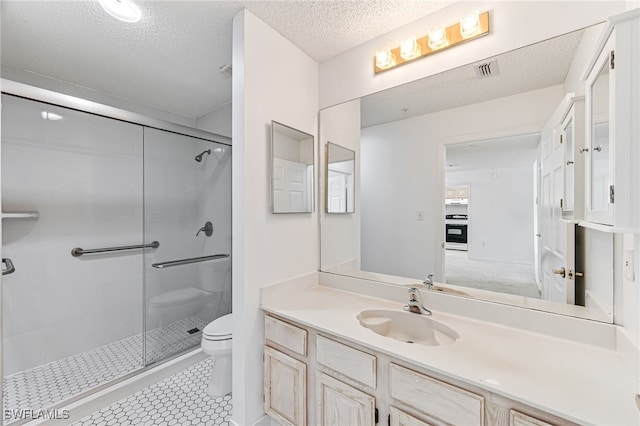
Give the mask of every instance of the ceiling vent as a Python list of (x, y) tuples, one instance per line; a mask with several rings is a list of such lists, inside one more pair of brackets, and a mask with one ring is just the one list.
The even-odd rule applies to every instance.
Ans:
[(481, 79), (493, 76), (499, 74), (499, 70), (497, 60), (493, 58), (493, 60), (479, 64), (475, 65), (474, 68), (477, 79)]
[(231, 77), (232, 75), (232, 63), (229, 63), (219, 68), (219, 71), (226, 77)]

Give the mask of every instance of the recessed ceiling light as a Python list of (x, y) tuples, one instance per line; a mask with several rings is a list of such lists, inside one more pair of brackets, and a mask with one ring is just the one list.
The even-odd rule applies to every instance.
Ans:
[(109, 14), (120, 21), (132, 23), (137, 22), (141, 19), (142, 14), (140, 9), (132, 0), (99, 0), (101, 7)]
[(63, 117), (57, 114), (45, 111), (42, 111), (41, 114), (42, 118), (46, 120), (50, 120), (54, 121), (61, 120)]

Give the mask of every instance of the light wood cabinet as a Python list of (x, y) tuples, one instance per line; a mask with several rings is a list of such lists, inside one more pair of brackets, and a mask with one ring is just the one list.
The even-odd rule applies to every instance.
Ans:
[(316, 421), (319, 426), (335, 426), (339, 425), (358, 426), (374, 426), (375, 422), (375, 398), (321, 372), (316, 372)]
[(316, 340), (316, 357), (317, 363), (326, 367), (369, 388), (376, 389), (376, 357), (369, 354), (326, 338), (322, 336), (318, 336)]
[(481, 425), (494, 426), (565, 426), (574, 424), (538, 410), (462, 382), (409, 365), (402, 365), (395, 357), (373, 351), (333, 335), (326, 336), (318, 330), (271, 316), (265, 315), (264, 377), (264, 408), (266, 413), (284, 426), (374, 426), (378, 417), (378, 425), (405, 426)]
[(478, 425), (484, 425), (484, 397), (475, 394), (432, 378), (425, 375), (392, 363), (390, 367), (390, 390), (391, 396), (395, 401), (403, 403), (431, 417), (437, 418), (451, 424)]
[(510, 410), (510, 415), (509, 426), (553, 426), (552, 424), (539, 420), (514, 410)]
[(428, 423), (414, 417), (392, 406), (390, 409), (390, 417), (389, 426), (433, 426)]
[(306, 399), (307, 395), (306, 378), (306, 368), (305, 364), (269, 347), (264, 347), (264, 406), (265, 412), (286, 426), (306, 426)]

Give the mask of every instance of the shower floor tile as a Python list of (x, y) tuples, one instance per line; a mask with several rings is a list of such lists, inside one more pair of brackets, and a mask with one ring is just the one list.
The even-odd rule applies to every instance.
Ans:
[(229, 425), (232, 406), (231, 395), (219, 398), (210, 397), (207, 393), (208, 383), (214, 360), (209, 358), (187, 369), (137, 392), (76, 422), (71, 426), (91, 426), (114, 425), (122, 426), (133, 425), (178, 425), (182, 426), (199, 425), (207, 426), (214, 425)]
[[(143, 344), (142, 333), (78, 354), (4, 377), (2, 382), (4, 410), (36, 410), (45, 408), (138, 369), (143, 366), (142, 358)], [(201, 339), (201, 332), (189, 334), (185, 331), (198, 327), (201, 331), (207, 323), (196, 317), (191, 317), (147, 332), (147, 365), (199, 344)], [(4, 425), (18, 419), (5, 419)]]

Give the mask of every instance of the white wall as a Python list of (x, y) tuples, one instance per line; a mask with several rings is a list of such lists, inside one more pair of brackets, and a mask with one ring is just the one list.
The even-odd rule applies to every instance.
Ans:
[(470, 191), (468, 210), (469, 217), (468, 232), (468, 255), (470, 259), (528, 264), (534, 265), (534, 187), (532, 167), (521, 167), (517, 168), (497, 168), (451, 172), (446, 173), (446, 186), (469, 185)]
[[(320, 212), (322, 223), (322, 236), (321, 259), (322, 269), (326, 271), (338, 268), (352, 270), (360, 270), (360, 219), (361, 215), (360, 200), (360, 171), (361, 167), (360, 148), (360, 100), (355, 100), (320, 112), (320, 161), (321, 165), (319, 182), (320, 206)], [(355, 151), (355, 193), (354, 214), (326, 214), (325, 179), (327, 141)]]
[[(320, 68), (320, 104), (322, 108), (340, 103), (476, 61), (604, 21), (609, 16), (624, 11), (627, 6), (624, 1), (474, 1), (470, 2), (459, 2), (374, 39), (321, 63)], [(424, 35), (427, 29), (445, 23), (455, 23), (460, 17), (474, 9), (490, 11), (490, 34), (484, 37), (386, 72), (373, 74), (373, 58), (376, 51), (388, 46), (397, 46), (401, 40), (414, 35)]]
[(198, 118), (195, 122), (195, 127), (204, 130), (231, 138), (232, 130), (232, 104), (230, 102)]
[[(362, 129), (361, 148), (362, 180), (362, 269), (370, 271), (423, 279), (426, 274), (442, 272), (437, 260), (444, 233), (444, 213), (441, 206), (443, 197), (443, 144), (519, 134), (539, 132), (563, 96), (563, 89), (561, 85), (453, 109)], [(417, 221), (417, 210), (424, 211), (424, 221)], [(405, 250), (406, 245), (414, 249)]]
[(262, 286), (318, 270), (319, 244), (317, 212), (304, 214), (272, 214), (270, 204), (269, 166), (270, 122), (274, 120), (316, 136), (318, 108), (318, 64), (251, 13), (244, 10), (233, 19), (233, 128), (232, 133), (234, 149), (232, 163), (233, 189), (233, 311), (234, 315), (233, 380), (233, 422), (238, 425), (251, 425), (263, 415), (263, 376), (262, 369), (263, 322), (259, 304), (259, 290)]

